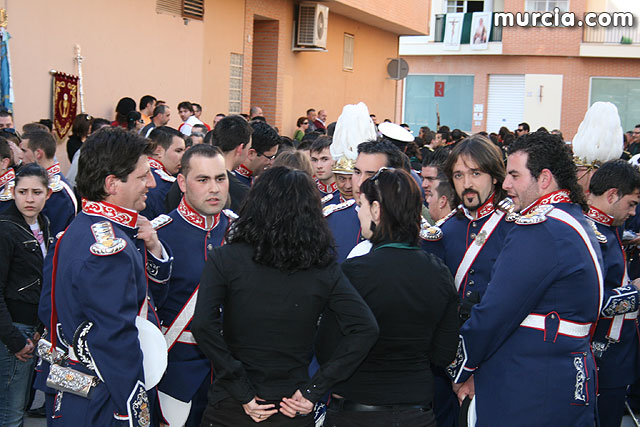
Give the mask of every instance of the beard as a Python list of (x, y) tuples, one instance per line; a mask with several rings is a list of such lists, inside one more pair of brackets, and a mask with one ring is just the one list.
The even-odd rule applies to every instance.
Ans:
[[(471, 211), (475, 211), (480, 207), (486, 202), (486, 200), (482, 200), (480, 195), (477, 191), (473, 190), (465, 190), (462, 195), (462, 202), (465, 207), (469, 210)], [(475, 195), (478, 201), (477, 203), (470, 205), (466, 198), (467, 195)]]

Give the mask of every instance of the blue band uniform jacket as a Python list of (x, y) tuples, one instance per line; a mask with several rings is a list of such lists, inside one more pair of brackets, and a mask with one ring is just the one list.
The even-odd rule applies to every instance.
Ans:
[[(84, 358), (70, 353), (70, 365), (79, 371), (98, 376), (101, 380), (88, 399), (67, 393), (57, 393), (54, 408), (53, 425), (70, 426), (99, 426), (124, 425), (145, 427), (152, 424), (155, 390), (145, 391), (142, 354), (134, 321), (148, 301), (147, 319), (158, 327), (153, 296), (166, 296), (166, 283), (170, 276), (172, 260), (164, 244), (163, 261), (145, 253), (144, 243), (136, 237), (137, 212), (104, 202), (83, 201), (83, 210), (60, 238), (56, 271), (55, 303), (59, 322), (58, 329), (63, 338), (70, 346), (79, 332), (86, 343)], [(47, 318), (50, 314), (51, 281), (46, 279), (41, 299), (40, 318)]]
[(474, 373), (476, 398), (477, 427), (512, 426), (578, 426), (595, 425), (596, 407), (596, 369), (590, 346), (591, 333), (602, 303), (602, 259), (596, 236), (579, 206), (571, 203), (567, 192), (563, 190), (549, 194), (537, 201), (530, 210), (523, 212), (504, 242), (504, 248), (497, 259), (490, 282), (481, 302), (472, 309), (470, 318), (462, 328), (456, 360), (447, 369), (454, 382), (463, 382)]
[(634, 383), (638, 376), (638, 333), (637, 317), (638, 307), (638, 292), (635, 287), (629, 284), (626, 272), (626, 261), (618, 228), (612, 226), (613, 218), (592, 206), (587, 215), (594, 222), (597, 229), (600, 234), (599, 238), (604, 264), (604, 294), (603, 305), (593, 339), (592, 345), (594, 353), (598, 359), (598, 379), (599, 387), (606, 388), (622, 387)]
[(65, 230), (74, 219), (78, 210), (78, 204), (74, 193), (65, 177), (61, 174), (59, 162), (47, 169), (49, 180), (49, 187), (53, 192), (47, 201), (42, 212), (50, 219), (51, 227), (51, 231), (54, 236), (60, 232)]
[(168, 172), (162, 163), (155, 159), (149, 157), (149, 163), (156, 186), (150, 189), (147, 194), (146, 207), (140, 214), (149, 219), (152, 219), (166, 212), (165, 207), (165, 200), (172, 185), (177, 179)]
[(477, 211), (477, 218), (473, 217), (462, 204), (450, 214), (431, 228), (427, 234), (421, 233), (423, 250), (440, 257), (449, 268), (454, 278), (468, 248), (475, 243), (476, 239), (484, 239), (482, 247), (461, 282), (458, 291), (460, 298), (465, 299), (470, 297), (475, 293), (479, 301), (485, 292), (491, 276), (491, 270), (502, 249), (506, 236), (513, 226), (513, 222), (507, 220), (508, 216), (503, 217), (490, 235), (486, 236), (481, 234), (481, 230), (496, 211), (493, 194)]
[(323, 213), (328, 222), (329, 227), (335, 239), (338, 263), (342, 263), (346, 259), (350, 252), (361, 240), (361, 234), (360, 223), (357, 211), (358, 208), (353, 198), (343, 203), (324, 206)]
[[(169, 345), (169, 335), (178, 335), (170, 337), (174, 341), (169, 349), (169, 359), (167, 371), (159, 385), (159, 390), (183, 402), (189, 402), (205, 380), (210, 384), (212, 379), (211, 362), (200, 350), (191, 333), (189, 326), (195, 305), (191, 306), (191, 314), (181, 323), (185, 326), (176, 325), (177, 318), (189, 309), (184, 307), (192, 297), (197, 298), (194, 293), (199, 286), (200, 278), (206, 261), (213, 248), (222, 245), (225, 233), (230, 223), (236, 216), (231, 210), (225, 210), (214, 217), (212, 223), (207, 224), (206, 218), (193, 210), (183, 198), (178, 208), (169, 214), (171, 221), (158, 230), (159, 237), (171, 247), (175, 255), (172, 274), (169, 284), (169, 293), (165, 301), (158, 302), (158, 312)], [(171, 334), (166, 334), (171, 329)]]

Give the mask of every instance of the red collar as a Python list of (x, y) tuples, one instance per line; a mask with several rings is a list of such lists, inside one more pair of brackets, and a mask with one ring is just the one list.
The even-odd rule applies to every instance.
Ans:
[(60, 164), (59, 163), (55, 163), (55, 164), (48, 168), (47, 169), (47, 173), (49, 177), (51, 177), (57, 174), (60, 174), (61, 172)]
[(546, 204), (563, 203), (571, 203), (570, 194), (568, 190), (561, 189), (548, 194), (541, 197), (533, 203), (526, 208), (521, 211), (521, 214), (524, 215), (530, 212), (538, 206)]
[(611, 226), (614, 220), (613, 217), (603, 212), (594, 206), (590, 206), (587, 215), (590, 218), (599, 223), (607, 226)]
[(208, 231), (216, 227), (219, 222), (220, 218), (220, 213), (219, 213), (213, 217), (213, 224), (210, 225), (210, 227), (206, 227), (207, 224), (206, 217), (200, 214), (191, 208), (187, 203), (183, 197), (177, 209), (181, 217), (188, 223), (200, 229)]
[(242, 163), (236, 170), (235, 168), (235, 172), (244, 177), (249, 178), (253, 175), (253, 172), (244, 165)]
[(479, 219), (487, 215), (491, 214), (495, 211), (495, 207), (494, 203), (495, 193), (491, 193), (491, 194), (485, 203), (478, 208), (476, 212), (476, 218), (473, 218), (467, 208), (462, 203), (460, 206), (465, 214), (469, 219), (474, 220)]
[(82, 211), (88, 215), (103, 217), (118, 224), (131, 228), (136, 228), (137, 224), (138, 212), (124, 208), (104, 201), (100, 202), (90, 201), (83, 198), (82, 201)]
[(13, 168), (9, 168), (5, 173), (0, 176), (0, 187), (4, 186), (6, 184), (11, 181), (15, 180), (15, 173)]
[(159, 169), (170, 175), (162, 163), (159, 161), (150, 157), (148, 158), (149, 162), (149, 165), (150, 167), (155, 169)]
[(318, 179), (316, 179), (316, 183), (319, 190), (324, 193), (328, 194), (333, 193), (338, 190), (335, 181), (330, 184), (331, 185), (326, 185), (323, 183)]

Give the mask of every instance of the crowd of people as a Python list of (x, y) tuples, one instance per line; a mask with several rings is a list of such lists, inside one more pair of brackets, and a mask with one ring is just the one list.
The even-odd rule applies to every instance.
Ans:
[(640, 172), (630, 159), (637, 141), (622, 132), (616, 107), (609, 103), (594, 103), (570, 145), (559, 131), (532, 130), (523, 122), (516, 130), (468, 135), (458, 129), (422, 127), (416, 137), (406, 126), (377, 120), (364, 104), (346, 105), (337, 120), (329, 124), (326, 110), (309, 109), (290, 139), (267, 122), (260, 107), (252, 107), (248, 115), (218, 114), (210, 126), (201, 121), (202, 107), (187, 101), (179, 103), (180, 128), (169, 127), (170, 106), (147, 95), (137, 105), (131, 97), (119, 100), (114, 121), (78, 114), (65, 147), (71, 166), (65, 175), (56, 157), (57, 143), (46, 120), (26, 125), (17, 133), (10, 112), (0, 111), (0, 294), (0, 426), (20, 426), (36, 389), (44, 392), (47, 425), (54, 426), (276, 426), (541, 426), (619, 426), (640, 378), (638, 311), (640, 220), (634, 218), (640, 199)]

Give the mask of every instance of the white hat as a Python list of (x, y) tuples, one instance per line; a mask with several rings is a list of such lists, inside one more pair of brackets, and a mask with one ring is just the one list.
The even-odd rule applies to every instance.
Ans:
[(378, 125), (378, 130), (385, 136), (391, 139), (403, 142), (411, 142), (415, 140), (415, 139), (411, 132), (401, 126), (394, 123), (388, 122), (384, 122)]
[(369, 140), (376, 139), (377, 136), (374, 124), (369, 115), (369, 111), (367, 105), (360, 101), (357, 105), (349, 104), (344, 106), (342, 112), (337, 121), (333, 136), (333, 140), (330, 146), (330, 151), (334, 160), (339, 161), (343, 158), (355, 162), (357, 155), (357, 146), (361, 143)]
[(623, 139), (623, 133), (617, 108), (612, 102), (595, 102), (587, 111), (572, 142), (575, 163), (580, 166), (597, 167), (604, 162), (620, 158), (622, 154), (624, 146)]

